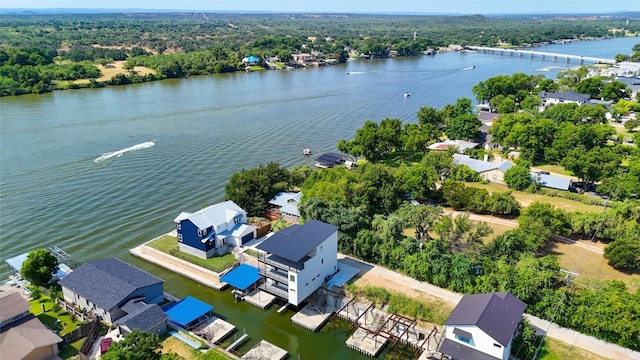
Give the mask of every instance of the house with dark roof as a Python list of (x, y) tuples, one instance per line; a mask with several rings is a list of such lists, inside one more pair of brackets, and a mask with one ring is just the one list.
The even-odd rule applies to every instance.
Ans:
[(443, 340), (440, 344), (438, 351), (454, 360), (494, 360), (499, 359), (508, 360), (510, 355), (513, 340), (515, 336), (526, 305), (519, 299), (507, 292), (493, 292), (495, 293), (464, 295), (445, 323)]
[(37, 318), (29, 312), (30, 306), (18, 291), (2, 291), (0, 294), (0, 358), (5, 359), (28, 360), (43, 360), (53, 358), (59, 353), (58, 344), (63, 340), (50, 330)]
[(143, 332), (161, 334), (167, 331), (167, 327), (168, 315), (156, 304), (147, 304), (140, 298), (135, 298), (130, 300), (121, 307), (127, 314), (114, 322), (114, 324), (120, 328), (121, 333), (130, 333), (133, 329), (137, 329)]
[(288, 221), (292, 223), (298, 223), (300, 215), (298, 208), (298, 205), (301, 199), (302, 193), (300, 192), (278, 192), (268, 203), (274, 207), (270, 212), (278, 217)]
[(59, 281), (65, 301), (71, 303), (111, 324), (130, 313), (125, 309), (125, 305), (134, 298), (147, 304), (158, 304), (164, 299), (163, 290), (163, 280), (116, 258), (108, 258), (85, 263)]
[(174, 219), (176, 226), (178, 243), (180, 251), (205, 259), (215, 256), (231, 252), (232, 248), (240, 246), (256, 237), (256, 227), (248, 223), (246, 212), (232, 201), (226, 201), (205, 208), (193, 213), (183, 212)]
[(571, 90), (561, 92), (549, 92), (543, 91), (538, 93), (538, 97), (540, 98), (542, 106), (548, 106), (560, 103), (577, 103), (578, 105), (582, 105), (588, 103), (590, 99), (590, 96), (585, 94), (581, 94)]
[(484, 179), (491, 182), (502, 184), (504, 184), (504, 173), (510, 168), (515, 165), (511, 162), (506, 160), (501, 162), (490, 162), (485, 159), (484, 161), (471, 158), (470, 156), (458, 154), (453, 154), (453, 163), (456, 165), (464, 165), (476, 172)]
[(277, 232), (255, 247), (259, 250), (258, 263), (258, 270), (264, 281), (259, 287), (263, 290), (284, 299), (294, 306), (298, 306), (337, 271), (337, 251), (338, 227), (315, 220), (311, 220), (302, 225), (293, 225)]
[(329, 152), (321, 155), (317, 157), (315, 162), (315, 166), (319, 168), (331, 168), (335, 166), (342, 165), (348, 160), (348, 156), (340, 153)]

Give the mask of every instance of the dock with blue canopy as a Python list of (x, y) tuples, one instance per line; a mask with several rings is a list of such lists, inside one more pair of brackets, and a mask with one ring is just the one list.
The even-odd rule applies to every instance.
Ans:
[(220, 278), (221, 281), (226, 283), (243, 292), (245, 292), (249, 288), (260, 280), (261, 276), (259, 275), (258, 268), (245, 264), (242, 264), (237, 267), (233, 269)]
[(193, 297), (188, 296), (178, 302), (170, 305), (164, 309), (170, 321), (175, 324), (187, 329), (193, 328), (206, 321), (211, 317), (212, 306)]

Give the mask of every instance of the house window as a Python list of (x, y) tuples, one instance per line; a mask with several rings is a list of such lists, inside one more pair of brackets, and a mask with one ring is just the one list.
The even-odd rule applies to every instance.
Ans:
[(295, 282), (295, 275), (290, 275), (290, 281)]
[(502, 348), (503, 347), (499, 344), (495, 343), (493, 343), (493, 346), (498, 348)]
[(178, 234), (177, 237), (179, 242), (183, 242), (183, 239), (182, 234)]
[(321, 264), (325, 263), (324, 262), (324, 259), (321, 259)]
[(176, 225), (177, 230), (181, 230), (181, 224), (179, 221)]
[(469, 344), (471, 340), (470, 339), (460, 335), (457, 335), (455, 336), (457, 340), (464, 342)]

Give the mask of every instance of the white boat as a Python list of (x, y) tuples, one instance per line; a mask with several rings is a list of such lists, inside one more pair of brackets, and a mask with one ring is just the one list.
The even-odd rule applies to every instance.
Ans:
[(405, 92), (403, 96), (406, 98), (406, 97), (410, 97), (410, 93), (406, 92)]
[(311, 153), (311, 152), (310, 148), (306, 147), (304, 148), (303, 149), (303, 154), (306, 155), (310, 155)]

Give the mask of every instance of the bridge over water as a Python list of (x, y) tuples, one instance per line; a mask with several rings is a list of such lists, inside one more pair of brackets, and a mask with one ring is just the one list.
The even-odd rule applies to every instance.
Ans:
[(475, 46), (467, 46), (464, 48), (484, 53), (514, 56), (532, 58), (540, 58), (544, 60), (558, 61), (558, 59), (562, 59), (568, 63), (572, 60), (577, 61), (582, 64), (586, 61), (601, 64), (608, 64), (615, 65), (615, 59), (609, 59), (593, 57), (574, 55), (556, 53), (537, 51), (517, 49), (511, 49)]

